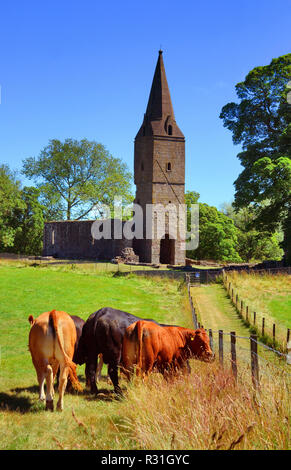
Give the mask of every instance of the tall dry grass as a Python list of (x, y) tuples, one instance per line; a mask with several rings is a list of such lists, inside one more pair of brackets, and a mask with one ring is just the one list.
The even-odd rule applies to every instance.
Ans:
[(246, 380), (239, 380), (237, 386), (230, 372), (220, 369), (217, 364), (203, 364), (196, 361), (191, 374), (188, 378), (181, 376), (172, 381), (166, 382), (159, 374), (153, 374), (146, 385), (137, 379), (129, 388), (127, 394), (127, 405), (120, 409), (124, 420), (122, 427), (136, 444), (137, 449), (171, 449), (175, 450), (188, 449), (201, 449), (205, 450), (224, 449), (290, 449), (290, 390), (286, 381), (269, 381), (263, 384), (260, 392), (255, 392), (250, 382)]

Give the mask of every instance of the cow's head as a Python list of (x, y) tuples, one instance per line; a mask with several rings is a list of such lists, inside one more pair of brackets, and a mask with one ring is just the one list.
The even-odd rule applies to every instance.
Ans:
[(198, 328), (200, 329), (194, 330), (188, 335), (187, 340), (187, 345), (190, 350), (190, 356), (200, 359), (204, 361), (209, 362), (214, 360), (214, 355), (212, 350), (210, 346), (210, 342), (209, 337), (206, 332), (203, 328)]

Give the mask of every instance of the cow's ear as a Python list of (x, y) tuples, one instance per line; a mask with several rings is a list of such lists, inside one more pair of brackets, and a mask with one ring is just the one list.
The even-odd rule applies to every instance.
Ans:
[(28, 320), (31, 326), (33, 325), (35, 321), (32, 315), (29, 315)]

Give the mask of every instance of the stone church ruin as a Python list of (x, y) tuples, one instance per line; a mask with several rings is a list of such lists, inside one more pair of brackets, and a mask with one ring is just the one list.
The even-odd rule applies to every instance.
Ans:
[[(116, 240), (113, 229), (111, 239), (104, 238), (96, 239), (92, 236), (92, 220), (46, 222), (44, 232), (44, 246), (43, 255), (72, 259), (97, 259), (101, 260), (126, 259), (126, 254), (133, 260), (145, 263), (164, 264), (185, 264), (185, 229), (180, 229), (175, 234), (171, 232), (170, 217), (176, 218), (176, 225), (183, 228), (179, 207), (184, 204), (185, 182), (185, 138), (176, 122), (164, 66), (162, 51), (159, 51), (159, 55), (155, 70), (147, 106), (142, 124), (135, 138), (134, 149), (134, 181), (136, 188), (135, 204), (139, 205), (143, 210), (143, 238), (126, 239), (124, 235)], [(152, 207), (150, 214), (147, 218), (150, 222), (151, 237), (146, 237), (146, 230), (145, 217), (147, 207)], [(164, 233), (157, 233), (156, 227), (159, 217), (165, 217)], [(122, 235), (125, 222), (111, 219), (111, 225), (120, 224)], [(171, 214), (164, 211), (164, 207), (172, 207)]]

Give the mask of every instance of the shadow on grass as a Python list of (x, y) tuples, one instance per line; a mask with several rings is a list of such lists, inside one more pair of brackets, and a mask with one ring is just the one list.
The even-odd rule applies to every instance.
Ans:
[[(110, 402), (119, 401), (124, 399), (124, 394), (120, 395), (114, 392), (114, 390), (103, 389), (99, 388), (97, 394), (93, 394), (88, 390), (84, 391), (85, 399), (90, 402), (94, 401), (98, 402), (99, 401), (106, 401)], [(122, 393), (127, 390), (125, 387), (122, 387)]]
[(19, 393), (24, 392), (35, 393), (39, 393), (39, 386), (37, 385), (31, 385), (33, 386), (23, 387), (24, 388), (17, 387), (10, 390), (12, 392)]
[[(22, 387), (17, 387), (9, 390), (9, 393), (0, 392), (0, 411), (14, 411), (20, 413), (35, 413), (44, 410), (45, 403), (39, 401), (36, 397), (32, 398), (24, 395), (26, 393), (31, 393), (38, 396), (39, 392), (39, 386), (35, 384), (30, 386)], [(78, 392), (74, 390), (66, 390), (65, 394), (74, 395), (78, 395), (88, 401), (102, 401), (113, 402), (125, 398), (116, 394), (113, 389), (99, 388), (97, 394), (91, 394), (90, 390), (84, 388), (82, 392)], [(85, 380), (80, 376), (81, 382), (85, 382)], [(57, 388), (55, 383), (55, 392), (58, 393)], [(122, 391), (126, 391), (126, 388), (122, 386)], [(102, 380), (108, 380), (105, 375)]]
[(10, 411), (14, 411), (22, 413), (28, 413), (26, 412), (36, 411), (35, 409), (35, 405), (31, 400), (30, 398), (23, 396), (14, 395), (10, 395), (6, 393), (1, 392), (0, 395), (0, 408), (1, 410)]

